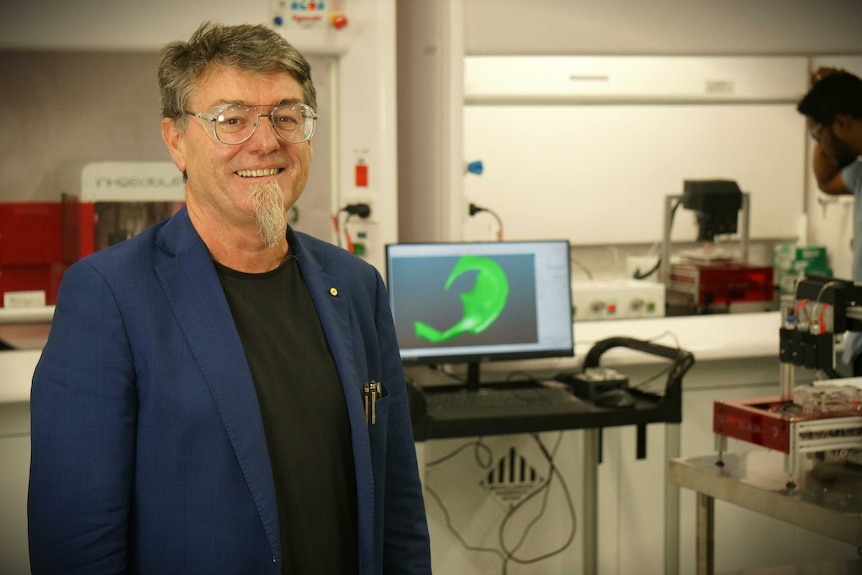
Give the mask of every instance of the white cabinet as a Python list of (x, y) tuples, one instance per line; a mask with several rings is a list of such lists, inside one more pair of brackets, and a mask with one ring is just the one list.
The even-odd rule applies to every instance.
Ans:
[(0, 404), (0, 519), (0, 570), (5, 575), (29, 575), (29, 563), (26, 508), (30, 458), (30, 426), (29, 403)]

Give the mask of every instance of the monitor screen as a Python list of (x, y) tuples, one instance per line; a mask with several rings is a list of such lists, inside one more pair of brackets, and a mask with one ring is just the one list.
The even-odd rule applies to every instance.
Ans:
[(476, 363), (483, 361), (574, 356), (570, 272), (569, 240), (543, 240), (536, 241), (412, 243), (391, 244), (386, 247), (386, 270), (388, 291), (403, 363)]

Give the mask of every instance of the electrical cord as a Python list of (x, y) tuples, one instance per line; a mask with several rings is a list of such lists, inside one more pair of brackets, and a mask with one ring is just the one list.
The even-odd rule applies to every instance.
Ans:
[[(499, 542), (506, 555), (502, 575), (506, 575), (508, 563), (510, 561), (523, 565), (536, 563), (556, 555), (566, 550), (574, 539), (577, 529), (576, 515), (572, 499), (566, 483), (555, 464), (554, 459), (562, 438), (561, 430), (557, 435), (557, 440), (550, 454), (537, 433), (532, 433), (531, 437), (536, 442), (549, 464), (548, 479), (542, 488), (530, 494), (511, 508), (502, 521), (498, 533)], [(530, 558), (519, 558), (515, 554), (525, 541), (529, 533), (545, 513), (552, 480), (555, 474), (563, 491), (572, 522), (570, 532), (565, 542), (558, 548), (546, 553)], [(515, 513), (519, 509), (540, 492), (544, 494), (539, 512), (526, 526), (517, 545), (511, 550), (507, 549), (504, 538), (505, 526)]]
[[(549, 463), (548, 478), (544, 485), (527, 496), (509, 509), (501, 521), (498, 531), (500, 549), (473, 545), (467, 542), (454, 525), (450, 514), (442, 498), (427, 481), (424, 488), (436, 502), (442, 513), (447, 528), (458, 541), (465, 550), (494, 554), (502, 560), (502, 575), (507, 575), (509, 562), (526, 565), (539, 562), (562, 552), (569, 547), (575, 536), (577, 528), (576, 514), (570, 491), (564, 478), (555, 464), (554, 459), (559, 448), (563, 434), (561, 430), (550, 453), (537, 433), (530, 434)], [(563, 492), (571, 519), (571, 530), (565, 542), (558, 548), (551, 551), (534, 557), (524, 558), (517, 556), (518, 550), (524, 545), (530, 532), (544, 515), (547, 508), (552, 482), (555, 475)], [(524, 529), (515, 545), (510, 549), (506, 544), (504, 537), (507, 525), (524, 506), (539, 494), (543, 494), (540, 508)], [(474, 458), (479, 468), (488, 469), (493, 463), (493, 450), (483, 442), (483, 438), (479, 437), (476, 441), (466, 442), (438, 459), (426, 463), (426, 467), (430, 468), (449, 461), (468, 448), (474, 448)]]
[(592, 280), (593, 276), (590, 270), (579, 260), (577, 258), (571, 257), (571, 262), (581, 269), (587, 277), (588, 279)]
[(502, 221), (498, 214), (491, 210), (487, 208), (481, 207), (473, 203), (469, 203), (469, 214), (471, 217), (481, 212), (486, 212), (492, 215), (496, 219), (498, 226), (497, 237), (497, 241), (503, 241), (503, 226)]
[[(647, 393), (659, 398), (664, 396), (657, 394), (649, 384), (661, 377), (669, 373), (675, 366), (673, 363), (668, 365), (653, 375), (633, 385), (632, 388), (644, 393)], [(654, 342), (665, 337), (670, 337), (674, 341), (676, 349), (681, 349), (681, 345), (677, 336), (674, 332), (667, 330), (645, 341)], [(660, 388), (663, 392), (664, 387)]]
[[(461, 535), (454, 525), (450, 514), (443, 500), (431, 486), (430, 481), (426, 481), (424, 488), (433, 498), (442, 512), (447, 529), (458, 541), (465, 550), (486, 553), (491, 553), (505, 561), (505, 556), (499, 549), (477, 546), (469, 544)], [(459, 453), (471, 446), (475, 448), (474, 455), (477, 464), (483, 469), (487, 469), (493, 462), (493, 453), (490, 448), (482, 442), (482, 436), (475, 441), (466, 442), (451, 452), (436, 460), (430, 462), (426, 462), (426, 468), (430, 468), (452, 459)], [(490, 458), (487, 464), (479, 460), (479, 452), (482, 447)]]
[[(646, 272), (641, 272), (639, 268), (634, 271), (633, 278), (636, 279), (646, 279), (658, 271), (662, 263), (662, 257), (660, 256), (657, 260), (656, 264), (649, 270)], [(677, 200), (671, 210), (668, 226), (672, 228), (675, 214), (682, 202), (682, 200)]]
[[(371, 209), (368, 203), (357, 203), (353, 204), (348, 204), (341, 208), (336, 214), (331, 217), (337, 240), (337, 246), (344, 247), (351, 253), (355, 251), (353, 242), (347, 226), (350, 219), (354, 216), (364, 219), (368, 218), (371, 213)], [(345, 212), (347, 215), (343, 223), (340, 223), (340, 215)], [(345, 242), (347, 246), (342, 246), (342, 229)]]

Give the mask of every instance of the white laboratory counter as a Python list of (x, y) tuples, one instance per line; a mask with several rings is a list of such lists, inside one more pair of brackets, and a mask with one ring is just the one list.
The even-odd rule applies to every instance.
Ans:
[[(697, 361), (752, 358), (757, 357), (778, 357), (779, 312), (765, 312), (621, 320), (576, 322), (574, 328), (576, 347), (575, 358), (540, 360), (530, 360), (528, 370), (563, 370), (577, 367), (594, 342), (610, 337), (623, 336), (654, 341), (672, 347), (678, 345), (694, 354)], [(41, 353), (41, 346), (35, 344), (39, 334), (47, 337), (47, 327), (44, 322), (36, 328), (19, 317), (0, 314), (0, 339), (17, 349), (0, 352), (0, 404), (28, 402), (32, 374)], [(610, 350), (602, 356), (604, 365), (617, 365), (659, 362), (659, 358), (625, 348)], [(497, 362), (488, 366), (488, 370), (525, 370), (524, 362)], [(44, 314), (36, 319), (44, 320)], [(16, 321), (3, 321), (10, 318)]]

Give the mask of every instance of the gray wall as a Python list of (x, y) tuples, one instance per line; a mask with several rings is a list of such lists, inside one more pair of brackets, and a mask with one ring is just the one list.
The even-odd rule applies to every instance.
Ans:
[(170, 157), (162, 141), (159, 129), (160, 115), (155, 72), (158, 59), (157, 53), (132, 53), (1, 51), (0, 56), (0, 74), (5, 80), (0, 85), (0, 116), (4, 128), (0, 133), (0, 153), (4, 159), (0, 177), (0, 201), (60, 201), (60, 171), (78, 163), (92, 161), (169, 161)]
[[(57, 202), (65, 190), (62, 183), (79, 176), (83, 163), (99, 161), (171, 161), (160, 132), (161, 116), (156, 75), (158, 60), (157, 51), (72, 51), (0, 50), (0, 76), (6, 79), (0, 86), (0, 119), (4, 128), (0, 133), (0, 152), (4, 160), (0, 172), (0, 202)], [(306, 190), (298, 205), (300, 215), (296, 228), (327, 238), (330, 232), (331, 150), (331, 115), (330, 57), (309, 57), (318, 93), (318, 112), (320, 116), (314, 138), (314, 165)]]

